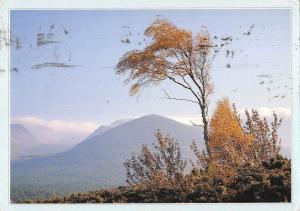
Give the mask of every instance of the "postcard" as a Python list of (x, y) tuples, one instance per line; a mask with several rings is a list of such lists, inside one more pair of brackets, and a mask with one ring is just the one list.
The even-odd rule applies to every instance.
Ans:
[(276, 2), (265, 1), (253, 2), (246, 1), (222, 3), (216, 1), (150, 2), (116, 1), (112, 3), (91, 1), (7, 1), (2, 0), (0, 14), (0, 78), (1, 94), (0, 119), (1, 154), (0, 210), (95, 210), (197, 210), (201, 209), (224, 210), (300, 210), (299, 95), (299, 1)]

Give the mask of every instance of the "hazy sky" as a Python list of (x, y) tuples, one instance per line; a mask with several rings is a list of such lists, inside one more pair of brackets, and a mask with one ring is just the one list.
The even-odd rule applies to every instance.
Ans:
[[(215, 92), (211, 98), (211, 112), (215, 105), (216, 100), (226, 96), (240, 108), (255, 108), (266, 114), (275, 109), (282, 115), (289, 115), (291, 103), (290, 89), (291, 85), (290, 44), (290, 17), (289, 10), (257, 10), (200, 10), (116, 11), (112, 10), (86, 11), (12, 11), (10, 23), (13, 34), (19, 39), (11, 48), (11, 68), (18, 68), (18, 72), (11, 72), (11, 117), (16, 118), (27, 118), (45, 120), (59, 120), (63, 122), (82, 122), (100, 124), (108, 124), (116, 119), (131, 118), (153, 113), (171, 117), (180, 121), (187, 122), (191, 119), (199, 118), (199, 110), (195, 105), (184, 102), (178, 102), (162, 99), (163, 95), (162, 89), (166, 89), (170, 95), (178, 97), (186, 97), (186, 91), (170, 83), (166, 82), (158, 86), (145, 89), (139, 97), (128, 97), (128, 88), (123, 85), (124, 77), (115, 74), (114, 67), (122, 55), (129, 50), (143, 47), (143, 33), (145, 29), (157, 16), (166, 18), (177, 26), (198, 33), (205, 25), (212, 36), (222, 37), (229, 36), (233, 37), (232, 45), (224, 49), (234, 50), (234, 57), (225, 58), (225, 52), (221, 52), (211, 64), (212, 80), (215, 85)], [(49, 68), (31, 69), (34, 65), (51, 62), (63, 63), (79, 66), (71, 68)], [(54, 33), (52, 39), (58, 42), (45, 45), (37, 46), (37, 33)], [(245, 35), (253, 24), (254, 28), (249, 36)], [(272, 75), (268, 78), (256, 77), (262, 74)], [(122, 43), (127, 37), (131, 43)], [(226, 68), (226, 63), (230, 64), (231, 68)]]

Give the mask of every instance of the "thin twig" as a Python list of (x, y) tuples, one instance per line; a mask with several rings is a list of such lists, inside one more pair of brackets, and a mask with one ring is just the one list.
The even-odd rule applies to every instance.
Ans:
[(183, 98), (179, 98), (171, 97), (163, 88), (163, 91), (165, 95), (166, 96), (161, 99), (168, 99), (172, 100), (185, 101), (194, 103), (198, 104), (198, 102), (190, 99)]

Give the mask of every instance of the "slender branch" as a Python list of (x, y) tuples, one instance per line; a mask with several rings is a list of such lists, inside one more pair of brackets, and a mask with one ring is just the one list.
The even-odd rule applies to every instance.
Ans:
[(176, 79), (170, 76), (167, 76), (168, 79), (169, 77), (169, 79), (177, 84), (178, 84), (183, 87), (191, 91), (192, 94), (194, 95), (198, 102), (197, 103), (198, 105), (202, 105), (201, 102), (200, 98), (198, 96), (192, 88), (185, 85), (175, 80)]
[(185, 88), (190, 90), (191, 88), (177, 81), (176, 80), (176, 79), (172, 77), (167, 75), (167, 78), (179, 85)]
[(161, 90), (163, 91), (165, 95), (166, 96), (161, 99), (167, 99), (181, 101), (185, 101), (193, 103), (198, 104), (198, 102), (194, 100), (183, 98), (178, 98), (172, 97), (163, 89)]

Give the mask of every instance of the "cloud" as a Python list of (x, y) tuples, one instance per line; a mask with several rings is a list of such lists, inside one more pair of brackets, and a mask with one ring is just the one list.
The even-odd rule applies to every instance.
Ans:
[(25, 125), (29, 124), (34, 125), (39, 125), (47, 127), (53, 130), (53, 131), (77, 134), (87, 135), (94, 131), (99, 125), (93, 122), (86, 121), (82, 122), (67, 121), (61, 120), (48, 120), (36, 117), (31, 116), (27, 116), (25, 117), (20, 117), (12, 118), (11, 121), (13, 123), (23, 124)]
[[(273, 116), (273, 112), (274, 112), (279, 116), (277, 117), (284, 118), (289, 118), (291, 115), (291, 109), (290, 109), (283, 107), (259, 107), (254, 109), (257, 110), (261, 116), (268, 118)], [(238, 109), (239, 112), (242, 118), (245, 117), (244, 110), (245, 112), (245, 108), (241, 109)], [(252, 109), (248, 109), (249, 112)]]
[[(273, 112), (275, 111), (279, 118), (288, 119), (290, 116), (291, 118), (291, 109), (290, 109), (283, 107), (257, 107), (259, 108), (254, 108), (259, 112), (260, 116), (268, 118), (273, 116)], [(185, 116), (169, 115), (167, 117), (179, 122), (184, 123), (182, 124), (192, 125), (192, 122), (196, 124), (202, 124), (202, 120), (201, 115)], [(238, 111), (242, 119), (246, 118), (245, 117), (245, 109), (247, 108), (239, 108)], [(248, 109), (248, 111), (251, 111), (251, 109)]]
[(169, 115), (171, 116), (166, 116), (169, 118), (184, 124), (188, 125), (192, 125), (193, 123), (198, 124), (202, 124), (202, 119), (200, 115), (188, 116), (183, 116)]

